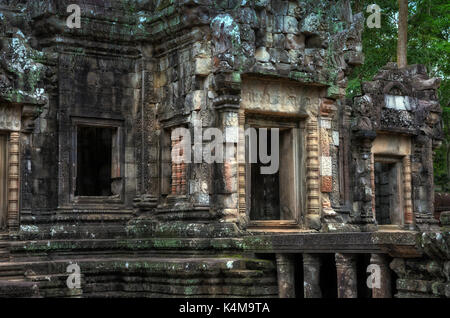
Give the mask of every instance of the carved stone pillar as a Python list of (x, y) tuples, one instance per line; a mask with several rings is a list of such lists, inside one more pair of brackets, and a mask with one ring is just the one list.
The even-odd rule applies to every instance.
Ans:
[(370, 231), (374, 230), (375, 224), (373, 205), (373, 190), (372, 173), (373, 165), (371, 147), (372, 149), (372, 143), (376, 136), (375, 131), (359, 131), (353, 140), (354, 146), (353, 156), (355, 164), (354, 171), (355, 185), (353, 189), (354, 203), (354, 212), (357, 216), (355, 221), (364, 226), (366, 231)]
[(11, 132), (10, 135), (9, 145), (8, 176), (8, 226), (10, 231), (17, 231), (19, 227), (19, 202), (20, 180), (20, 132)]
[(242, 221), (247, 219), (246, 215), (247, 211), (246, 194), (246, 177), (245, 146), (245, 134), (243, 133), (245, 129), (245, 114), (244, 110), (240, 109), (238, 115), (239, 134), (238, 151), (238, 188), (239, 200), (238, 204), (239, 208), (239, 216)]
[(333, 100), (323, 99), (322, 101), (320, 115), (320, 148), (321, 164), (320, 168), (321, 184), (321, 193), (328, 193), (332, 192), (333, 179), (332, 170), (332, 159), (330, 151), (331, 145), (330, 141), (331, 139), (330, 137), (332, 124), (331, 123), (336, 110)]
[(388, 260), (386, 255), (382, 254), (371, 254), (370, 263), (376, 265), (380, 268), (379, 276), (380, 274), (379, 280), (380, 286), (373, 286), (372, 291), (372, 298), (392, 298), (391, 283), (391, 278)]
[(319, 152), (319, 142), (318, 123), (316, 119), (310, 119), (307, 124), (307, 143), (306, 147), (307, 155), (307, 164), (306, 162), (307, 176), (307, 224), (310, 229), (315, 229), (317, 230), (321, 228), (320, 213), (320, 175)]
[(276, 254), (277, 272), (278, 283), (279, 291), (279, 298), (295, 298), (295, 292), (294, 269), (294, 261), (291, 255), (285, 254)]
[(411, 173), (411, 161), (410, 156), (403, 156), (403, 168), (404, 174), (403, 178), (404, 182), (403, 186), (404, 196), (404, 223), (413, 229), (414, 223), (413, 211), (412, 196)]
[(303, 254), (303, 261), (304, 283), (304, 298), (321, 298), (322, 295), (319, 283), (320, 281), (320, 274), (321, 260), (319, 255), (313, 254)]
[(346, 254), (336, 253), (335, 255), (337, 274), (338, 298), (357, 298), (357, 282), (356, 261), (355, 256), (351, 254)]
[(239, 148), (239, 117), (240, 95), (224, 94), (216, 98), (213, 102), (218, 114), (219, 123), (218, 127), (224, 134), (223, 147), (224, 163), (216, 163), (216, 170), (215, 179), (217, 197), (221, 204), (223, 216), (222, 220), (228, 222), (233, 222), (242, 225), (242, 218), (240, 214), (240, 206), (239, 185), (240, 167), (238, 163)]

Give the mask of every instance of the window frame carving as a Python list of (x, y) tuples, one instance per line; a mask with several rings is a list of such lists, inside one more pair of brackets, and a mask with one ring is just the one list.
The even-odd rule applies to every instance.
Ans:
[[(251, 170), (250, 163), (246, 162), (240, 165), (239, 172), (239, 193), (244, 193), (244, 196), (240, 195), (239, 206), (240, 204), (240, 213), (246, 213), (249, 221), (248, 226), (248, 231), (255, 231), (262, 230), (266, 231), (289, 230), (300, 230), (304, 223), (303, 219), (306, 215), (307, 211), (306, 204), (306, 182), (301, 182), (306, 179), (306, 123), (305, 116), (265, 112), (243, 111), (240, 113), (239, 124), (245, 130), (250, 127), (257, 128), (285, 128), (291, 130), (294, 147), (292, 154), (294, 162), (295, 176), (294, 180), (295, 196), (295, 210), (294, 212), (295, 218), (291, 220), (250, 220), (250, 211), (251, 179), (250, 172)], [(248, 142), (246, 137), (243, 142), (244, 146), (243, 153), (247, 157)], [(280, 158), (280, 165), (283, 163)]]
[[(124, 128), (122, 120), (92, 118), (72, 117), (72, 125), (71, 158), (70, 196), (70, 203), (85, 205), (99, 204), (98, 203), (115, 205), (124, 203), (125, 179), (125, 175), (124, 152), (125, 148), (124, 141)], [(75, 196), (77, 180), (77, 145), (78, 128), (79, 126), (99, 128), (110, 128), (115, 129), (115, 134), (112, 136), (117, 140), (111, 142), (116, 143), (116, 152), (114, 156), (111, 152), (111, 170), (119, 168), (119, 174), (120, 176), (115, 179), (121, 179), (121, 190), (119, 194), (108, 196)], [(118, 165), (118, 167), (114, 168), (114, 164)], [(111, 175), (111, 180), (114, 178)]]

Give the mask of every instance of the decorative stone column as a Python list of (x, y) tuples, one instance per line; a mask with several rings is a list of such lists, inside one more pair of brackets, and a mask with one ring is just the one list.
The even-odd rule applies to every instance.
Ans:
[(330, 152), (330, 142), (331, 126), (332, 119), (336, 110), (333, 100), (323, 99), (321, 104), (320, 115), (320, 159), (321, 163), (320, 167), (321, 185), (321, 192), (327, 194), (332, 192), (333, 177), (332, 172), (332, 158)]
[(321, 298), (322, 295), (319, 283), (320, 281), (320, 274), (321, 260), (319, 255), (313, 254), (303, 254), (303, 261), (304, 283), (304, 298)]
[(354, 254), (346, 254), (336, 253), (335, 255), (337, 274), (338, 298), (357, 298), (357, 283), (356, 260)]
[(242, 218), (240, 214), (239, 185), (239, 169), (242, 168), (238, 165), (239, 139), (239, 119), (240, 95), (226, 95), (224, 94), (214, 99), (213, 103), (218, 115), (218, 128), (224, 133), (223, 148), (224, 162), (215, 164), (216, 168), (215, 181), (215, 189), (217, 197), (217, 202), (221, 202), (221, 211), (223, 215), (222, 220), (226, 222), (233, 222), (242, 225)]
[(319, 142), (318, 123), (316, 119), (312, 119), (310, 118), (307, 123), (307, 145), (306, 143), (307, 159), (306, 165), (307, 171), (307, 217), (306, 215), (307, 226), (311, 229), (315, 229), (317, 230), (321, 228), (320, 211), (320, 175), (319, 152)]
[(10, 231), (17, 231), (19, 227), (19, 202), (20, 180), (20, 132), (11, 132), (10, 135), (9, 145), (8, 176), (8, 226)]
[(372, 298), (392, 298), (391, 283), (391, 277), (388, 260), (387, 256), (383, 254), (371, 254), (370, 263), (378, 266), (380, 270), (379, 274), (380, 278), (379, 282), (380, 284), (378, 289), (377, 286), (373, 286), (372, 291)]
[(333, 117), (336, 111), (336, 108), (333, 100), (327, 99), (322, 99), (320, 110), (320, 175), (322, 210), (322, 214), (324, 217), (324, 221), (329, 223), (334, 222), (333, 218), (336, 216), (336, 212), (332, 209), (330, 194), (333, 190), (333, 158), (331, 149), (332, 147), (332, 123)]
[(276, 254), (277, 272), (278, 283), (279, 291), (279, 298), (295, 298), (295, 290), (294, 267), (294, 261), (291, 255), (285, 254)]
[(372, 143), (376, 136), (376, 131), (365, 131), (361, 130), (355, 134), (353, 151), (353, 157), (355, 164), (355, 185), (353, 190), (354, 200), (353, 209), (354, 207), (354, 212), (357, 216), (356, 223), (360, 223), (364, 228), (365, 231), (371, 231), (375, 230), (375, 225), (373, 199), (373, 177), (372, 173), (373, 167), (373, 161), (371, 149), (372, 147)]
[(409, 155), (403, 157), (402, 163), (403, 165), (403, 179), (404, 185), (403, 183), (404, 199), (404, 222), (410, 229), (414, 229), (414, 220), (413, 211), (412, 196), (411, 173), (411, 160)]

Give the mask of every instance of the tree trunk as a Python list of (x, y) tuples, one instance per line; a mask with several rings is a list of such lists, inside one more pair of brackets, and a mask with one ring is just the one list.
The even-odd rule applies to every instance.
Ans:
[(408, 0), (398, 0), (399, 6), (399, 13), (398, 32), (397, 55), (397, 60), (398, 68), (403, 68), (407, 66), (407, 30), (408, 26), (407, 22), (408, 16)]

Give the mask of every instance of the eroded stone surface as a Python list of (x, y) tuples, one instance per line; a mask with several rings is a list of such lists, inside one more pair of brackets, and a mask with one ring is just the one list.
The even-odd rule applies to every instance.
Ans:
[[(448, 240), (445, 232), (375, 232), (373, 199), (372, 154), (410, 156), (402, 162), (407, 172), (404, 179), (406, 220), (417, 230), (438, 230), (433, 217), (432, 152), (441, 138), (440, 109), (436, 94), (439, 80), (429, 79), (423, 66), (418, 65), (399, 70), (392, 64), (382, 69), (372, 82), (363, 83), (363, 95), (345, 103), (346, 74), (362, 62), (361, 33), (364, 21), (363, 14), (355, 14), (339, 1), (190, 1), (71, 1), (84, 9), (81, 29), (66, 27), (67, 8), (53, 0), (38, 1), (0, 1), (0, 129), (9, 135), (8, 227), (0, 232), (0, 276), (15, 278), (0, 284), (0, 296), (145, 296), (189, 296), (294, 297), (293, 266), (301, 266), (290, 253), (315, 253), (304, 256), (305, 297), (319, 297), (320, 254), (336, 254), (339, 297), (356, 297), (355, 265), (352, 253), (388, 253), (395, 258), (390, 267), (398, 274), (398, 297), (414, 294), (448, 297)], [(288, 187), (296, 196), (297, 220), (283, 220), (295, 224), (259, 227), (255, 235), (247, 209), (246, 166), (238, 162), (240, 136), (227, 132), (224, 141), (234, 157), (227, 164), (171, 164), (171, 152), (179, 141), (171, 140), (170, 131), (181, 126), (193, 131), (204, 128), (232, 129), (245, 127), (248, 113), (299, 129), (297, 158), (290, 177), (300, 179)], [(77, 127), (88, 125), (114, 129), (111, 195), (99, 198), (85, 198), (77, 194)], [(84, 276), (81, 289), (68, 290), (65, 284), (68, 264), (79, 263)], [(261, 260), (254, 252), (271, 253), (271, 260)], [(408, 276), (412, 273), (425, 273), (419, 280)], [(117, 284), (105, 284), (105, 276), (112, 277)], [(416, 257), (407, 261), (402, 257)]]

